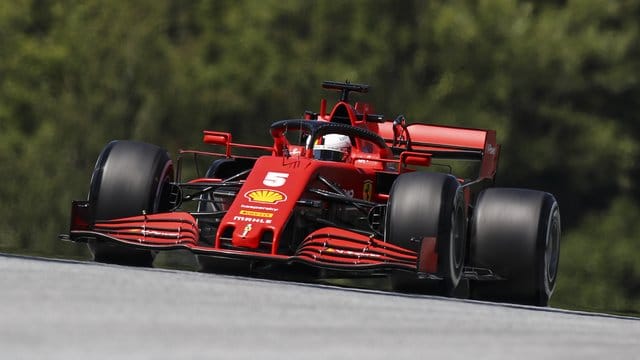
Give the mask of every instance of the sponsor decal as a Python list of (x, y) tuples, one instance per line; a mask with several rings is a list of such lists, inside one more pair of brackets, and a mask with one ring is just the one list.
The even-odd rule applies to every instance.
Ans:
[(280, 209), (273, 207), (261, 206), (245, 204), (240, 204), (241, 208), (254, 210), (263, 211), (276, 212)]
[(339, 254), (344, 256), (348, 256), (359, 259), (362, 258), (377, 259), (382, 257), (382, 255), (368, 252), (361, 252), (349, 250), (339, 249), (328, 247), (323, 250), (323, 252), (334, 254)]
[(487, 144), (486, 152), (491, 155), (495, 155), (497, 151), (497, 147), (496, 147), (491, 144)]
[(252, 224), (250, 223), (248, 224), (247, 224), (243, 230), (242, 234), (240, 236), (243, 238), (245, 238), (247, 235), (252, 229)]
[(286, 194), (276, 190), (257, 189), (255, 190), (251, 190), (244, 194), (245, 198), (252, 202), (257, 203), (272, 204), (276, 204), (287, 200)]
[(261, 212), (257, 211), (245, 210), (240, 210), (240, 215), (245, 215), (254, 217), (265, 218), (272, 218), (274, 214), (272, 213)]
[(371, 201), (373, 190), (373, 181), (371, 180), (365, 180), (363, 184), (363, 199), (367, 201)]
[(245, 216), (234, 216), (233, 219), (234, 221), (238, 221), (252, 223), (269, 224), (273, 223), (271, 219), (257, 218)]

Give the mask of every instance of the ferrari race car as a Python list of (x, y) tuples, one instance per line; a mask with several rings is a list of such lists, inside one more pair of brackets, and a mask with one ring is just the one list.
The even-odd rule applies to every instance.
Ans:
[(555, 286), (559, 259), (560, 219), (558, 204), (551, 194), (533, 190), (493, 187), (500, 150), (495, 131), (407, 122), (402, 114), (392, 120), (374, 113), (370, 104), (349, 101), (350, 93), (368, 93), (368, 85), (338, 82), (323, 82), (323, 88), (339, 92), (339, 99), (329, 112), (326, 99), (321, 100), (319, 112), (306, 111), (303, 118), (277, 121), (269, 127), (273, 146), (234, 143), (230, 132), (204, 131), (203, 140), (213, 151), (181, 150), (175, 164), (163, 148), (135, 141), (111, 141), (98, 157), (91, 180), (88, 201), (72, 201), (70, 232), (60, 238), (87, 244), (95, 261), (140, 266), (151, 266), (158, 250), (187, 249), (193, 253), (203, 271), (283, 271), (306, 277), (385, 277), (396, 291), (431, 292), (446, 296), (467, 296), (476, 299), (546, 306)]

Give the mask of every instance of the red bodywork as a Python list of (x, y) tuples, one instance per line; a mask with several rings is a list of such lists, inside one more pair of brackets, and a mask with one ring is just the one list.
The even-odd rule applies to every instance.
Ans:
[[(336, 103), (328, 114), (324, 98), (319, 113), (307, 113), (298, 123), (308, 122), (321, 130), (323, 123), (334, 123), (350, 129), (354, 142), (350, 158), (346, 163), (315, 160), (309, 144), (291, 144), (286, 136), (294, 121), (272, 126), (273, 147), (233, 143), (231, 133), (204, 130), (204, 143), (224, 148), (222, 152), (183, 150), (180, 155), (229, 159), (237, 157), (256, 159), (248, 175), (237, 183), (236, 194), (224, 204), (224, 214), (219, 217), (212, 241), (203, 241), (202, 225), (207, 216), (183, 209), (177, 204), (174, 211), (107, 220), (91, 218), (91, 204), (85, 201), (74, 201), (69, 239), (77, 241), (97, 240), (152, 250), (186, 248), (199, 255), (288, 263), (301, 262), (324, 268), (353, 270), (364, 269), (400, 269), (433, 274), (437, 268), (435, 238), (424, 238), (418, 252), (387, 243), (384, 238), (383, 219), (362, 221), (364, 207), (374, 217), (377, 206), (384, 208), (389, 197), (388, 192), (393, 179), (402, 173), (430, 167), (433, 161), (439, 158), (473, 160), (479, 163), (476, 177), (460, 179), (468, 206), (476, 194), (493, 182), (499, 151), (494, 131), (415, 123), (407, 125), (403, 117), (392, 120), (371, 113), (371, 106), (367, 104), (351, 104), (345, 99)], [(225, 178), (199, 177), (182, 183), (178, 179), (175, 186), (187, 188), (217, 186), (225, 183)], [(234, 155), (240, 149), (264, 152), (262, 156)], [(322, 221), (323, 217), (340, 219), (340, 226), (333, 221)]]

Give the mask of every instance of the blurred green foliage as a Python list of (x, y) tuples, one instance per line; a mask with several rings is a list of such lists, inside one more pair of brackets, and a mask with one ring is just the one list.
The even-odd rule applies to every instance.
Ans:
[(402, 112), (411, 122), (429, 122), (496, 129), (503, 149), (498, 182), (500, 186), (516, 186), (545, 190), (557, 195), (562, 211), (564, 232), (559, 285), (553, 304), (569, 308), (636, 313), (640, 311), (639, 209), (640, 188), (638, 100), (640, 96), (640, 0), (518, 1), (507, 0), (401, 1), (163, 0), (109, 1), (51, 0), (0, 1), (0, 174), (0, 250), (68, 257), (86, 257), (83, 249), (56, 241), (56, 235), (67, 230), (70, 200), (85, 197), (93, 164), (102, 146), (112, 139), (133, 139), (161, 144), (174, 154), (178, 148), (199, 148), (202, 129), (233, 131), (235, 140), (268, 143), (267, 125), (274, 120), (300, 116), (305, 109), (317, 109), (321, 80), (347, 80), (372, 84), (374, 90), (365, 98), (390, 118)]

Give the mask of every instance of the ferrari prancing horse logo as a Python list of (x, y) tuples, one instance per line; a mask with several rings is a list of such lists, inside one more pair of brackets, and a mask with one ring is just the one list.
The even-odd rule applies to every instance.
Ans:
[(252, 224), (248, 223), (243, 230), (242, 234), (240, 235), (242, 238), (246, 238), (247, 234), (252, 230)]
[(363, 184), (363, 200), (370, 201), (371, 201), (373, 190), (373, 182), (370, 180), (365, 180)]

